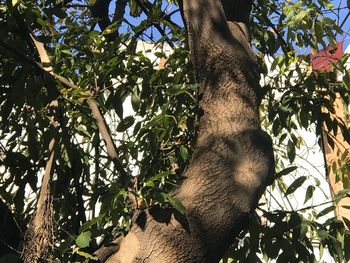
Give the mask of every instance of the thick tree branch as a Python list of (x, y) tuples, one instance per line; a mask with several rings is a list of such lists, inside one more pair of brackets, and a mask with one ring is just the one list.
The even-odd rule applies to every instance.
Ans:
[[(218, 262), (229, 246), (241, 233), (257, 205), (259, 199), (267, 184), (271, 182), (274, 172), (274, 164), (271, 139), (260, 127), (257, 93), (259, 86), (259, 74), (255, 56), (250, 45), (245, 23), (249, 16), (245, 14), (233, 21), (228, 20), (222, 2), (215, 0), (183, 0), (183, 9), (188, 31), (189, 46), (197, 80), (201, 93), (199, 105), (203, 113), (199, 120), (199, 127), (196, 145), (191, 161), (183, 175), (183, 180), (178, 188), (170, 194), (185, 206), (185, 215), (181, 214), (174, 209), (155, 207), (140, 212), (129, 232), (121, 241), (118, 252), (110, 257), (107, 262), (123, 263), (127, 262), (146, 261), (154, 263), (169, 262), (192, 262), (211, 263)], [(251, 2), (239, 1), (249, 10)], [(229, 8), (225, 7), (228, 13)]]
[(125, 14), (125, 9), (127, 4), (127, 0), (117, 0), (116, 3), (115, 7), (115, 11), (114, 13), (112, 22), (115, 22), (122, 21), (123, 18)]
[(102, 138), (105, 142), (108, 155), (110, 157), (114, 164), (117, 170), (120, 174), (120, 179), (121, 183), (123, 186), (127, 186), (130, 181), (130, 178), (128, 174), (124, 169), (122, 163), (119, 158), (118, 151), (117, 153), (117, 148), (114, 143), (113, 139), (112, 139), (104, 118), (99, 109), (97, 105), (93, 100), (89, 99), (86, 100), (86, 101), (90, 108), (92, 113), (93, 118), (95, 119)]
[(98, 20), (98, 24), (101, 30), (104, 31), (111, 23), (111, 22), (108, 15), (109, 3), (110, 5), (111, 0), (96, 0), (94, 4), (90, 7), (92, 17), (97, 18)]
[(52, 126), (52, 138), (49, 145), (49, 158), (46, 164), (45, 171), (42, 182), (36, 213), (29, 225), (25, 235), (25, 242), (22, 257), (24, 263), (28, 263), (46, 261), (50, 259), (53, 246), (53, 231), (52, 224), (53, 216), (52, 199), (50, 187), (50, 184), (53, 172), (54, 160), (54, 148), (56, 143), (56, 139), (57, 127)]
[[(38, 200), (36, 213), (29, 225), (25, 235), (25, 240), (24, 249), (22, 255), (23, 262), (26, 263), (45, 261), (49, 260), (51, 256), (53, 247), (53, 233), (52, 222), (53, 216), (52, 199), (50, 187), (51, 179), (53, 174), (53, 170), (55, 159), (54, 153), (55, 151), (58, 129), (58, 104), (57, 97), (51, 97), (50, 110), (52, 111), (51, 124), (50, 122), (51, 130), (51, 140), (49, 144), (49, 158), (46, 164), (44, 175), (42, 181), (39, 198)], [(31, 35), (31, 37), (40, 57), (41, 63), (44, 67), (44, 71), (47, 72), (52, 71), (49, 58), (43, 46), (43, 44), (38, 41)], [(49, 90), (56, 90), (55, 82), (49, 79), (47, 83)]]

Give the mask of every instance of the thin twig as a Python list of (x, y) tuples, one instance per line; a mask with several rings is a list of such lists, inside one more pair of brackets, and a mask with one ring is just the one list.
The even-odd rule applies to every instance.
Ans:
[[(165, 32), (161, 27), (159, 23), (155, 23), (153, 22), (154, 27), (158, 30), (161, 35), (165, 37), (166, 42), (168, 43), (170, 47), (174, 49), (175, 47), (174, 43), (171, 41)], [(148, 18), (150, 15), (150, 10), (146, 7), (144, 3), (139, 0), (135, 0), (135, 1), (141, 9), (147, 16)]]

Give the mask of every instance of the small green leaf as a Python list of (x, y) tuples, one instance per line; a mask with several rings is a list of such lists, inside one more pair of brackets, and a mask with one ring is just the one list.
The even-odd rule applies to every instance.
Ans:
[(304, 204), (311, 199), (315, 190), (315, 186), (311, 185), (309, 185), (306, 192), (304, 202)]
[(289, 139), (287, 147), (287, 151), (288, 159), (291, 161), (289, 162), (293, 162), (295, 158), (296, 154), (295, 150), (295, 146), (293, 142), (290, 140)]
[(62, 53), (69, 55), (72, 55), (72, 52), (68, 49), (65, 49), (61, 50), (61, 54)]
[(0, 12), (6, 12), (7, 11), (7, 7), (3, 5), (0, 5)]
[(81, 133), (83, 135), (88, 136), (86, 137), (90, 138), (93, 136), (81, 125), (78, 126), (74, 128)]
[(317, 232), (317, 233), (321, 240), (322, 240), (328, 237), (329, 235), (327, 231), (322, 229)]
[(127, 130), (129, 128), (134, 124), (134, 120), (135, 121), (133, 116), (129, 116), (125, 118), (118, 124), (117, 129), (118, 132), (123, 132)]
[(38, 23), (39, 24), (44, 27), (46, 26), (47, 22), (41, 18), (39, 16), (36, 20)]
[(294, 171), (299, 167), (295, 166), (291, 166), (289, 167), (288, 167), (279, 172), (275, 175), (275, 179), (277, 179)]
[(93, 260), (98, 261), (98, 257), (96, 256), (94, 256), (88, 253), (78, 250), (76, 250), (75, 253), (87, 259), (89, 259)]
[(155, 185), (153, 181), (150, 180), (148, 181), (144, 184), (148, 187), (152, 187), (151, 188), (155, 187)]
[(300, 237), (299, 235), (300, 240), (303, 240), (305, 238), (308, 231), (309, 226), (307, 224), (303, 223), (300, 225)]
[(340, 190), (337, 194), (336, 192), (335, 199), (336, 204), (338, 204), (343, 198), (348, 197), (349, 193), (350, 193), (349, 189), (342, 189), (344, 190)]
[(185, 208), (179, 200), (174, 197), (172, 197), (168, 195), (167, 194), (166, 198), (169, 202), (176, 210), (182, 214), (186, 213), (185, 212)]
[(136, 112), (139, 110), (141, 101), (138, 95), (134, 93), (131, 96), (131, 102), (133, 110)]
[(80, 227), (80, 232), (83, 232), (89, 228), (93, 225), (99, 222), (105, 217), (105, 213), (100, 215), (99, 216), (92, 219), (87, 222)]
[(180, 154), (183, 160), (186, 161), (188, 157), (188, 151), (186, 147), (182, 145), (180, 147)]
[[(344, 236), (344, 248), (345, 251), (344, 255), (345, 254), (344, 256), (347, 263), (350, 259), (350, 233), (346, 233)], [(350, 221), (348, 227), (349, 229), (350, 227)]]
[(166, 194), (164, 193), (154, 192), (152, 195), (153, 199), (160, 203), (161, 204), (163, 204), (165, 202), (166, 196), (165, 198)]
[(322, 210), (321, 212), (317, 214), (316, 218), (319, 218), (331, 212), (333, 212), (334, 214), (335, 206), (333, 205), (330, 206)]
[(306, 176), (302, 176), (298, 178), (287, 188), (285, 195), (285, 196), (289, 195), (293, 193), (304, 183), (307, 178)]
[(159, 180), (171, 174), (173, 172), (169, 171), (165, 171), (167, 172), (162, 172), (156, 175), (151, 178), (152, 181)]
[(91, 239), (91, 232), (89, 231), (81, 233), (76, 239), (76, 243), (78, 247), (83, 248), (88, 247)]
[(20, 0), (12, 0), (12, 6), (14, 7), (20, 3)]

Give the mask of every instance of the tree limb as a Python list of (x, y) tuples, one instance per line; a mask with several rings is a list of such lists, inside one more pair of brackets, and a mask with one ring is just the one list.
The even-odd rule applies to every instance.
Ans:
[(111, 23), (111, 22), (108, 15), (109, 3), (110, 5), (111, 0), (96, 0), (94, 4), (90, 7), (92, 17), (93, 17), (98, 19), (98, 22), (97, 22), (101, 30), (104, 31)]
[[(24, 263), (28, 263), (46, 261), (51, 258), (51, 252), (53, 248), (53, 229), (52, 225), (53, 215), (52, 199), (50, 186), (55, 159), (54, 152), (55, 152), (58, 129), (58, 102), (57, 97), (51, 97), (50, 110), (52, 111), (52, 115), (50, 124), (51, 128), (51, 140), (49, 144), (49, 158), (46, 164), (44, 175), (42, 181), (39, 198), (37, 205), (36, 213), (29, 225), (25, 235), (24, 245), (24, 249), (22, 253), (22, 258)], [(43, 46), (43, 44), (38, 41), (31, 35), (30, 35), (37, 50), (45, 72), (52, 71), (49, 58)], [(55, 81), (49, 80), (48, 85), (50, 90), (56, 90)]]
[(112, 21), (113, 22), (121, 21), (123, 18), (125, 13), (125, 9), (127, 4), (127, 0), (117, 0), (116, 2), (114, 15)]
[[(125, 188), (130, 182), (130, 177), (123, 167), (121, 161), (116, 153), (118, 152), (116, 147), (114, 144), (103, 116), (98, 108), (97, 104), (91, 99), (86, 99), (92, 113), (93, 117), (98, 119), (98, 125), (99, 129), (102, 129), (101, 135), (103, 140), (106, 142), (107, 152), (109, 156), (113, 162), (117, 170), (120, 174), (120, 180)], [(50, 62), (41, 63), (31, 59), (26, 56), (19, 51), (14, 49), (10, 46), (5, 43), (0, 41), (0, 45), (9, 50), (16, 55), (23, 59), (30, 64), (51, 75), (62, 84), (68, 88), (77, 89), (78, 87), (73, 83), (64, 77), (58, 74), (53, 71)], [(41, 52), (47, 53), (44, 47), (39, 41), (35, 40), (37, 42), (39, 42), (38, 47)], [(47, 54), (43, 56), (48, 58)]]
[[(128, 185), (129, 181), (129, 177), (128, 173), (124, 169), (121, 161), (119, 158), (117, 148), (112, 138), (105, 120), (98, 107), (96, 103), (91, 99), (87, 99), (86, 101), (91, 111), (93, 118), (96, 120), (98, 128), (102, 137), (105, 142), (108, 155), (113, 162), (117, 170), (120, 174), (120, 180), (124, 187)], [(64, 85), (69, 88), (75, 89), (79, 88), (75, 84), (71, 82), (67, 79), (55, 73), (52, 69), (51, 65), (46, 66), (40, 63), (36, 62), (37, 66), (43, 70), (48, 72)], [(45, 51), (42, 46), (41, 50)]]

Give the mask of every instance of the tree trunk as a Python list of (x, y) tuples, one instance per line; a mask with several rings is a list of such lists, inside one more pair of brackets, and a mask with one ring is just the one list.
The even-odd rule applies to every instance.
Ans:
[[(272, 145), (270, 137), (260, 129), (257, 93), (259, 77), (255, 56), (250, 46), (247, 28), (244, 22), (248, 21), (248, 13), (243, 17), (239, 10), (251, 10), (252, 1), (237, 1), (231, 6), (216, 0), (183, 0), (183, 11), (187, 25), (189, 44), (197, 81), (200, 86), (200, 119), (197, 143), (191, 162), (184, 174), (184, 179), (178, 189), (173, 192), (173, 196), (179, 199), (186, 209), (184, 216), (174, 209), (154, 207), (140, 213), (129, 232), (118, 244), (119, 250), (106, 261), (109, 262), (155, 262), (194, 262), (209, 263), (218, 262), (241, 231), (245, 228), (251, 213), (256, 207), (259, 199), (267, 184), (271, 183), (274, 170)], [(238, 21), (229, 21), (236, 17)]]
[[(329, 183), (331, 190), (332, 195), (334, 196), (341, 191), (349, 187), (344, 187), (342, 180), (342, 178), (337, 178), (337, 173), (340, 172), (339, 161), (340, 159), (343, 164), (350, 160), (350, 155), (349, 151), (350, 147), (349, 143), (346, 141), (341, 131), (338, 129), (337, 133), (328, 130), (325, 124), (323, 124), (323, 138), (324, 152), (327, 169), (327, 179)], [(348, 113), (347, 114), (346, 106), (343, 101), (338, 93), (333, 105), (335, 110), (334, 113), (329, 113), (331, 117), (346, 125), (350, 120), (346, 117)], [(337, 217), (341, 220), (343, 220), (346, 227), (346, 220), (350, 221), (350, 210), (345, 207), (350, 205), (350, 196), (344, 196), (339, 202), (335, 204), (336, 206), (335, 212)], [(327, 134), (332, 139), (333, 143), (333, 148), (327, 138)], [(348, 180), (345, 177), (344, 180)]]

